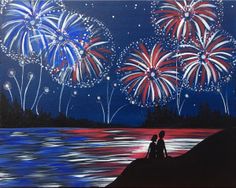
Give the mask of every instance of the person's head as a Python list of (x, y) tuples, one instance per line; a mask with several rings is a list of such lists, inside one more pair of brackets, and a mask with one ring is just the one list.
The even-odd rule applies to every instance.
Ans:
[(161, 130), (163, 131), (160, 131), (159, 136), (162, 140), (163, 139), (165, 135), (165, 131)]
[(151, 139), (152, 142), (155, 142), (157, 139), (157, 135), (153, 135)]

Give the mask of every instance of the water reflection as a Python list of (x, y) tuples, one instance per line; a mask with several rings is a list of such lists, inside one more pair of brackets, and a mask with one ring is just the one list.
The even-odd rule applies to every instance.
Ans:
[[(146, 153), (151, 135), (156, 134), (158, 130), (150, 129), (68, 129), (41, 128), (37, 129), (0, 129), (0, 187), (23, 187), (27, 186), (48, 187), (75, 187), (98, 186), (105, 186), (114, 180), (130, 162), (137, 158), (144, 157)], [(171, 130), (166, 129), (166, 145), (170, 156), (176, 156), (181, 154), (192, 148), (196, 144), (209, 135), (219, 131), (217, 130), (191, 129)]]

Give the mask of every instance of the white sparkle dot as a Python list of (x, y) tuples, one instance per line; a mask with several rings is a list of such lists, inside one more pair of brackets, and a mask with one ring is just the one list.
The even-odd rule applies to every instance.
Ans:
[(185, 12), (184, 15), (187, 19), (190, 15), (190, 13), (189, 12)]
[(206, 57), (206, 55), (202, 55), (201, 58), (201, 59), (205, 59)]
[(113, 20), (115, 17), (113, 14), (112, 16)]
[(153, 72), (151, 72), (151, 77), (155, 77), (155, 73)]
[(59, 38), (60, 41), (64, 39), (63, 38), (61, 35)]

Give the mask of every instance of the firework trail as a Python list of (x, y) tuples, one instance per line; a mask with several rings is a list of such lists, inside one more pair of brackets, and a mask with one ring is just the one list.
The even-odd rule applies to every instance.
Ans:
[(47, 95), (50, 91), (49, 87), (44, 87), (44, 89), (42, 93), (40, 95), (36, 104), (36, 114), (39, 115), (39, 112), (38, 107), (42, 97), (44, 96), (42, 95)]
[[(68, 117), (70, 107), (72, 99), (72, 97), (76, 97), (78, 94), (78, 92), (77, 91), (73, 91), (68, 101), (66, 108), (66, 117)], [(72, 108), (71, 107), (71, 109), (72, 109)]]
[[(4, 7), (3, 14), (3, 23), (1, 26), (1, 35), (3, 36), (1, 40), (1, 47), (3, 52), (8, 56), (15, 60), (20, 61), (22, 70), (21, 83), (20, 89), (21, 91), (21, 106), (24, 107), (23, 101), (22, 99), (23, 95), (24, 79), (24, 68), (27, 63), (37, 63), (39, 62), (38, 58), (41, 54), (43, 49), (47, 47), (49, 42), (44, 35), (45, 31), (52, 30), (53, 25), (53, 21), (57, 16), (64, 8), (64, 6), (60, 0), (56, 1), (52, 1), (36, 0), (37, 1), (30, 0), (20, 1), (16, 0), (6, 1), (3, 0), (2, 7)], [(42, 70), (40, 70), (40, 76), (38, 86), (36, 93), (35, 99), (31, 109), (33, 109), (36, 103), (41, 85)]]
[(28, 74), (28, 82), (25, 88), (24, 94), (23, 97), (23, 111), (25, 111), (26, 107), (26, 97), (28, 89), (32, 80), (33, 80), (34, 76), (34, 74), (30, 72)]
[(174, 94), (176, 91), (175, 87), (179, 78), (177, 77), (176, 64), (176, 59), (173, 52), (169, 52), (164, 49), (164, 44), (154, 39), (148, 39), (147, 41), (143, 40), (132, 44), (127, 48), (124, 51), (121, 56), (119, 69), (118, 70), (118, 74), (120, 78), (120, 81), (123, 86), (123, 90), (128, 96), (130, 101), (142, 106), (153, 106), (159, 103), (165, 103), (169, 98), (173, 98)]
[[(113, 83), (111, 87), (110, 86), (110, 78), (108, 75), (106, 78), (107, 82), (107, 86), (106, 90), (108, 91), (106, 93), (105, 104), (101, 96), (97, 96), (97, 103), (99, 103), (102, 111), (103, 118), (103, 122), (109, 124), (111, 124), (113, 120), (120, 111), (127, 106), (129, 105), (127, 104), (123, 105), (119, 107), (112, 113), (111, 110), (111, 106), (113, 97), (115, 90), (117, 87), (117, 83)], [(113, 88), (112, 89), (110, 92), (110, 88)]]
[(20, 85), (16, 77), (16, 73), (14, 69), (10, 69), (8, 73), (8, 75), (9, 77), (14, 79), (15, 83), (16, 83), (20, 98), (20, 103), (22, 106), (22, 95)]
[(9, 92), (11, 98), (11, 102), (13, 102), (13, 96), (11, 91), (12, 87), (10, 82), (5, 82), (5, 84), (3, 86), (4, 89)]
[(197, 32), (203, 34), (206, 30), (210, 30), (214, 27), (218, 27), (221, 25), (223, 14), (223, 5), (222, 0), (205, 1), (203, 0), (185, 0), (181, 1), (173, 0), (163, 0), (157, 1), (152, 2), (152, 21), (157, 33), (160, 34), (168, 35), (180, 41), (182, 40), (187, 41), (196, 35)]

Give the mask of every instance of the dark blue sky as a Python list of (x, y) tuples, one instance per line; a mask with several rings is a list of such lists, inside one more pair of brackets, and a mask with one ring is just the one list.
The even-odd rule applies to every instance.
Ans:
[[(65, 4), (68, 10), (75, 10), (87, 16), (95, 17), (106, 25), (110, 30), (114, 38), (114, 41), (117, 48), (116, 58), (113, 69), (110, 71), (111, 83), (116, 82), (115, 64), (122, 50), (131, 43), (142, 38), (155, 36), (154, 29), (151, 24), (150, 5), (151, 1), (79, 1), (65, 1)], [(102, 121), (102, 114), (100, 106), (96, 101), (97, 96), (101, 96), (105, 104), (106, 90), (107, 81), (105, 80), (91, 89), (77, 89), (79, 95), (72, 99), (69, 116), (79, 119), (84, 118), (97, 121)], [(200, 104), (207, 102), (212, 108), (223, 112), (223, 105), (220, 97), (218, 93), (194, 93), (187, 90), (183, 90), (183, 97), (186, 93), (190, 96), (183, 109), (183, 114), (195, 114), (197, 111)], [(42, 87), (47, 86), (50, 88), (50, 93), (42, 97), (39, 106), (43, 111), (49, 112), (54, 115), (58, 115), (58, 101), (60, 89), (61, 86), (53, 81), (45, 70), (42, 82)], [(147, 109), (132, 105), (128, 105), (115, 117), (113, 122), (132, 125), (140, 125), (145, 119)], [(14, 68), (19, 79), (20, 71), (18, 64), (7, 57), (1, 51), (0, 68), (0, 80), (2, 86), (7, 81), (11, 81), (13, 95), (18, 98), (17, 88), (12, 78), (7, 77), (7, 73), (10, 68)], [(229, 33), (236, 38), (236, 23), (235, 19), (236, 15), (236, 1), (224, 1), (224, 15), (223, 28)], [(231, 114), (236, 115), (236, 75), (227, 86), (222, 89), (223, 92), (228, 91), (229, 105)], [(37, 86), (39, 67), (38, 65), (28, 65), (25, 72), (35, 72), (35, 77), (27, 95), (27, 101), (28, 108), (32, 104)], [(127, 103), (126, 96), (122, 94), (119, 88), (116, 88), (112, 102), (111, 109), (113, 112), (119, 107)], [(69, 88), (66, 88), (64, 92), (62, 107), (64, 113), (70, 94), (73, 91)], [(175, 100), (167, 104), (169, 107), (175, 109)]]

